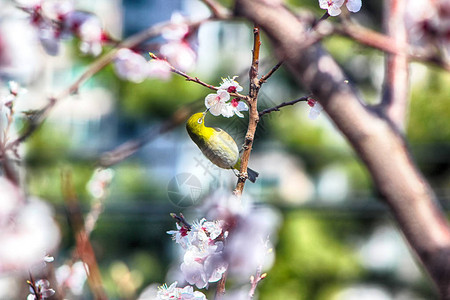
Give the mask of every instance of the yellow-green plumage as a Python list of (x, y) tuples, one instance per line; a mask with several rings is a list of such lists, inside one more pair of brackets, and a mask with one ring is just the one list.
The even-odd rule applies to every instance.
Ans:
[[(205, 126), (204, 121), (205, 113), (196, 113), (189, 118), (186, 124), (186, 128), (189, 135), (205, 156), (212, 162), (219, 167), (226, 169), (240, 169), (240, 160), (238, 146), (232, 137), (222, 129)], [(258, 173), (248, 168), (249, 179), (253, 182), (257, 179)]]

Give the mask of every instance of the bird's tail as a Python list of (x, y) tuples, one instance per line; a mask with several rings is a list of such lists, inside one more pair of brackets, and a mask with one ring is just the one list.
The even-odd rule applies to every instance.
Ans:
[(258, 178), (259, 173), (255, 171), (250, 168), (247, 167), (248, 179), (253, 183), (255, 183), (257, 176)]

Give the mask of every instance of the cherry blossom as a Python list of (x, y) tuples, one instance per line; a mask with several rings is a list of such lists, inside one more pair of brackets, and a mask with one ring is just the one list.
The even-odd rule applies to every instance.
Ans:
[(219, 190), (206, 200), (204, 209), (208, 212), (207, 217), (226, 220), (226, 224), (233, 224), (229, 236), (226, 237), (226, 244), (222, 252), (222, 257), (225, 258), (229, 275), (238, 280), (244, 282), (258, 269), (262, 270), (270, 267), (274, 260), (274, 253), (270, 250), (273, 248), (271, 240), (274, 239), (276, 230), (280, 221), (280, 217), (276, 211), (268, 206), (256, 208), (251, 204), (251, 199), (248, 198), (243, 201), (236, 201), (235, 197), (229, 193)]
[(221, 114), (225, 117), (232, 117), (235, 113), (238, 117), (242, 118), (245, 116), (240, 112), (243, 111), (248, 111), (248, 107), (246, 103), (243, 101), (239, 101), (239, 100), (235, 98), (234, 99), (233, 98), (229, 104), (228, 102)]
[(104, 196), (106, 192), (106, 188), (108, 187), (112, 180), (114, 175), (114, 171), (111, 169), (103, 169), (99, 168), (94, 171), (94, 173), (91, 178), (87, 184), (87, 189), (92, 196), (96, 198), (99, 198)]
[(0, 206), (0, 245), (0, 273), (13, 270), (20, 271), (24, 271), (28, 269), (32, 266), (43, 262), (43, 255), (54, 249), (58, 244), (60, 236), (59, 230), (55, 222), (52, 217), (52, 212), (49, 206), (40, 199), (31, 197), (26, 198), (17, 186), (0, 176)]
[(344, 3), (345, 0), (319, 0), (319, 5), (321, 9), (325, 9), (327, 10), (329, 15), (332, 16), (336, 16), (340, 14), (341, 13), (341, 9), (340, 8)]
[(67, 287), (73, 295), (81, 296), (83, 292), (83, 287), (86, 281), (87, 277), (86, 270), (88, 270), (88, 266), (81, 261), (77, 261), (70, 266), (68, 265), (63, 265), (57, 268), (55, 272), (56, 280), (59, 286)]
[(97, 56), (101, 53), (102, 49), (103, 32), (102, 25), (98, 17), (93, 14), (87, 12), (81, 11), (71, 11), (65, 15), (64, 20), (63, 20), (66, 27), (76, 34), (81, 40), (80, 47), (81, 52), (85, 54), (91, 54)]
[(160, 51), (163, 56), (175, 67), (183, 71), (191, 71), (195, 65), (197, 56), (195, 52), (185, 40), (178, 41), (172, 41), (161, 46)]
[(221, 279), (223, 274), (227, 269), (228, 264), (223, 257), (223, 243), (220, 238), (223, 234), (224, 239), (226, 235), (222, 230), (222, 223), (218, 221), (206, 221), (206, 219), (202, 219), (195, 223), (189, 228), (184, 225), (177, 224), (177, 230), (167, 232), (173, 236), (173, 238), (185, 251), (183, 258), (183, 262), (180, 267), (186, 281), (191, 284), (195, 285), (199, 288), (206, 288), (210, 282), (215, 282)]
[(240, 111), (248, 111), (248, 105), (243, 101), (239, 101), (239, 99), (235, 98), (228, 102), (230, 98), (230, 93), (239, 92), (243, 90), (242, 86), (234, 79), (238, 77), (236, 75), (231, 78), (222, 78), (222, 82), (217, 91), (216, 94), (210, 94), (206, 96), (205, 101), (205, 105), (214, 116), (217, 116), (221, 115), (228, 118), (234, 116), (235, 114), (240, 117), (245, 117)]
[(178, 12), (174, 12), (171, 17), (171, 24), (163, 29), (162, 33), (162, 37), (170, 41), (178, 41), (182, 40), (186, 38), (189, 32), (189, 27), (186, 23), (186, 21), (184, 17)]
[(241, 85), (234, 79), (238, 77), (239, 76), (233, 76), (232, 78), (228, 77), (229, 78), (222, 78), (222, 82), (220, 86), (219, 85), (219, 89), (224, 90), (225, 90), (230, 93), (241, 92), (243, 89)]
[(192, 286), (187, 286), (183, 288), (177, 288), (178, 281), (176, 281), (169, 286), (165, 284), (159, 287), (156, 297), (156, 300), (167, 300), (171, 299), (176, 300), (207, 300), (205, 295), (198, 291), (193, 290)]
[(346, 0), (346, 5), (347, 9), (351, 12), (358, 12), (361, 8), (362, 4), (361, 0)]
[(152, 59), (147, 63), (148, 65), (148, 77), (153, 78), (157, 78), (162, 80), (166, 80), (170, 79), (171, 75), (171, 68), (170, 64), (166, 61), (161, 59)]
[(319, 4), (320, 8), (325, 9), (327, 9), (329, 15), (332, 16), (336, 16), (340, 14), (342, 5), (345, 3), (347, 8), (350, 12), (358, 12), (361, 8), (362, 4), (361, 0), (319, 0)]
[(138, 83), (142, 82), (148, 75), (148, 67), (147, 62), (145, 58), (139, 54), (131, 50), (126, 48), (121, 48), (117, 53), (115, 58), (114, 63), (115, 70), (118, 76), (123, 79)]
[(311, 108), (308, 117), (312, 120), (314, 120), (318, 118), (323, 109), (322, 105), (316, 101), (312, 99), (308, 99), (308, 104)]
[(195, 65), (197, 57), (196, 52), (192, 48), (188, 40), (190, 35), (189, 28), (184, 17), (180, 13), (176, 12), (171, 16), (171, 24), (163, 29), (162, 36), (169, 42), (161, 46), (160, 53), (175, 67), (183, 71), (191, 71)]
[[(27, 282), (30, 284), (30, 293), (27, 298), (27, 300), (39, 300), (48, 298), (54, 295), (55, 294), (55, 290), (51, 288), (50, 287), (50, 283), (48, 280), (44, 279), (38, 279), (34, 284), (34, 286), (31, 282)], [(36, 297), (35, 291), (36, 292), (40, 295), (40, 297)]]
[(205, 99), (205, 105), (212, 115), (217, 116), (221, 115), (224, 112), (228, 112), (227, 104), (226, 103), (230, 98), (230, 96), (228, 92), (224, 90), (219, 90), (214, 94), (212, 93), (207, 95)]

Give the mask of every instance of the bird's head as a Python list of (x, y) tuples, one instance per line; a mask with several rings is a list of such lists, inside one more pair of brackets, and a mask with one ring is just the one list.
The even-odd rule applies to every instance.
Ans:
[(198, 132), (201, 128), (205, 126), (204, 124), (204, 120), (206, 113), (207, 112), (200, 112), (192, 115), (188, 120), (186, 124), (186, 127), (188, 131), (193, 132)]

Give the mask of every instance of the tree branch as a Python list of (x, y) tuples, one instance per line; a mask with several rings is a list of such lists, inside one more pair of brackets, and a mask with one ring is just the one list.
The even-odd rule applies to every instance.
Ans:
[[(122, 48), (133, 48), (147, 40), (161, 34), (162, 30), (170, 24), (170, 22), (163, 22), (147, 29), (130, 37), (119, 43), (117, 47), (95, 61), (78, 79), (56, 96), (50, 98), (49, 103), (39, 110), (37, 114), (33, 118), (24, 131), (18, 138), (7, 145), (6, 150), (16, 147), (34, 133), (46, 119), (53, 108), (59, 101), (77, 92), (82, 84), (113, 61), (118, 50)], [(209, 20), (209, 19), (197, 21), (188, 22), (188, 26), (197, 27), (201, 24)]]
[(283, 62), (281, 61), (280, 61), (265, 75), (261, 77), (259, 81), (259, 85), (261, 85), (267, 81), (275, 72), (279, 69)]
[(101, 154), (99, 160), (98, 164), (102, 167), (110, 167), (118, 163), (131, 156), (143, 146), (154, 139), (160, 135), (169, 131), (173, 129), (186, 121), (188, 117), (193, 113), (193, 109), (189, 107), (183, 106), (176, 111), (172, 116), (172, 117), (157, 128), (153, 128), (147, 131), (143, 136), (126, 142), (120, 145), (114, 149), (105, 153)]
[(260, 87), (260, 82), (258, 78), (259, 61), (260, 47), (261, 43), (260, 38), (260, 30), (258, 26), (254, 24), (253, 34), (254, 32), (254, 41), (253, 48), (252, 63), (249, 72), (249, 82), (250, 80), (249, 94), (247, 98), (247, 102), (249, 106), (249, 123), (243, 147), (244, 150), (241, 156), (241, 163), (240, 172), (234, 194), (238, 196), (242, 195), (243, 190), (246, 180), (248, 177), (247, 171), (248, 163), (251, 151), (258, 122), (259, 122), (259, 115), (257, 109), (257, 99)]
[(223, 6), (219, 3), (213, 0), (202, 0), (202, 1), (211, 11), (214, 17), (218, 19), (224, 20), (229, 18), (231, 14), (228, 9)]
[(272, 43), (279, 58), (284, 60), (285, 64), (296, 80), (310, 90), (323, 106), (329, 116), (348, 140), (367, 167), (378, 189), (389, 206), (403, 233), (437, 286), (443, 299), (450, 299), (450, 230), (445, 216), (437, 204), (437, 198), (413, 162), (406, 146), (406, 142), (395, 126), (376, 111), (364, 105), (358, 94), (348, 83), (341, 69), (332, 58), (317, 44), (301, 51), (306, 29), (298, 19), (284, 6), (271, 4), (263, 0), (237, 0), (235, 13), (245, 17), (259, 24)]
[(386, 11), (387, 19), (386, 21), (387, 31), (391, 39), (395, 41), (395, 46), (400, 52), (386, 55), (386, 68), (385, 79), (383, 87), (383, 97), (381, 103), (381, 108), (387, 116), (397, 127), (400, 131), (404, 131), (408, 104), (409, 74), (408, 68), (407, 43), (407, 34), (404, 19), (406, 4), (405, 0), (387, 0)]
[[(395, 54), (399, 54), (403, 51), (397, 46), (395, 39), (391, 37), (372, 30), (350, 22), (346, 22), (341, 25), (336, 25), (334, 29), (335, 33), (348, 37), (364, 45), (389, 53)], [(450, 63), (436, 53), (431, 53), (428, 51), (422, 50), (416, 47), (411, 46), (407, 57), (411, 60), (419, 62), (429, 63), (450, 72)]]
[(259, 112), (259, 117), (261, 117), (266, 114), (276, 111), (279, 111), (280, 109), (281, 108), (289, 105), (293, 105), (299, 102), (304, 101), (308, 101), (309, 98), (312, 97), (312, 93), (311, 95), (305, 96), (302, 97), (295, 100), (284, 102), (274, 107), (263, 110), (264, 111)]

